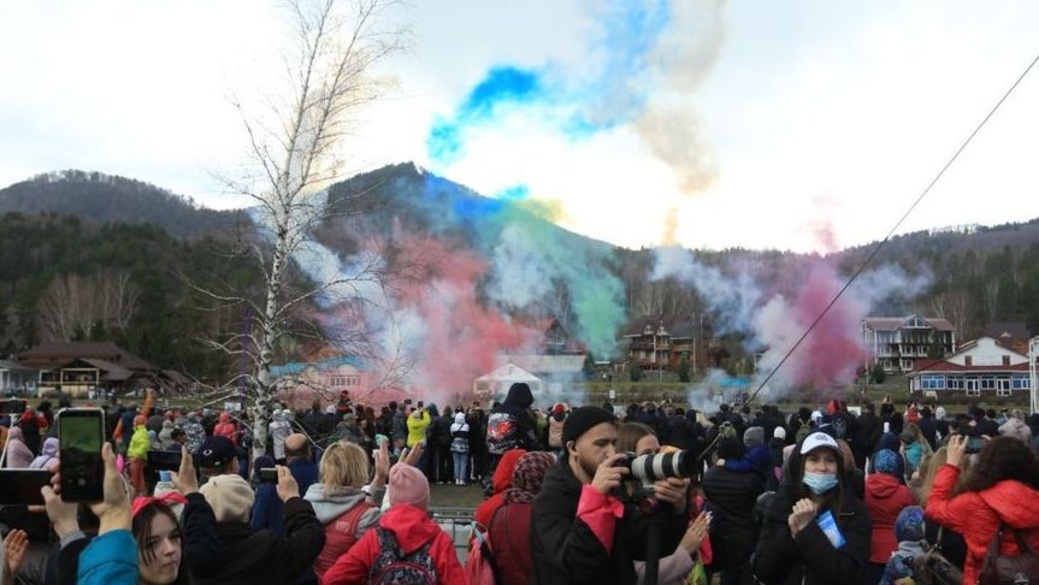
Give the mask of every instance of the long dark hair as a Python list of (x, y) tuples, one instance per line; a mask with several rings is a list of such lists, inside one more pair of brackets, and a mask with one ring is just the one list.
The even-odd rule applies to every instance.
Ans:
[(191, 585), (190, 573), (187, 564), (187, 555), (183, 545), (183, 535), (181, 525), (176, 515), (166, 503), (159, 501), (154, 501), (141, 508), (133, 517), (132, 532), (138, 548), (140, 556), (143, 562), (150, 563), (155, 560), (154, 550), (146, 544), (150, 534), (152, 523), (157, 515), (164, 515), (172, 521), (181, 535), (181, 552), (177, 578), (173, 585)]
[[(791, 456), (788, 469), (791, 474), (793, 498), (795, 502), (804, 498), (810, 498), (815, 495), (803, 482), (805, 464), (807, 455), (801, 455), (800, 452), (803, 440), (797, 443)], [(827, 447), (822, 447), (834, 453), (837, 464), (836, 475), (838, 482), (837, 488), (829, 491), (824, 495), (820, 510), (830, 509), (835, 516), (840, 514), (844, 498), (845, 484), (846, 480), (844, 467), (843, 454), (832, 450)]]
[(1017, 481), (1039, 490), (1039, 464), (1031, 448), (1019, 439), (1005, 436), (1000, 436), (987, 441), (980, 452), (963, 487), (963, 491), (981, 491), (993, 486), (1000, 481), (1009, 480)]

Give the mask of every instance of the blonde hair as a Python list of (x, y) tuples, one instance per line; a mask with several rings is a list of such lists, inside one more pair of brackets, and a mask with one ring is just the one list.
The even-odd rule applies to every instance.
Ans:
[[(919, 487), (916, 491), (920, 506), (926, 507), (928, 498), (933, 487), (934, 481), (938, 472), (947, 462), (947, 446), (942, 446), (929, 457), (927, 464), (926, 472)], [(970, 456), (962, 458), (960, 466), (960, 473), (953, 491), (954, 494), (960, 492), (970, 469), (971, 463)]]
[(329, 490), (345, 487), (361, 488), (369, 481), (369, 465), (368, 456), (362, 448), (354, 442), (339, 441), (329, 445), (323, 454), (320, 464), (319, 477), (320, 482)]

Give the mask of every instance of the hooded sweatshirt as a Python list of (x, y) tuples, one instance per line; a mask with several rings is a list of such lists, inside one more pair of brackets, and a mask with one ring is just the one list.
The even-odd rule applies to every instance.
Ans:
[[(402, 555), (407, 556), (429, 543), (429, 554), (434, 563), (438, 583), (447, 584), (468, 583), (468, 578), (459, 561), (450, 536), (434, 522), (430, 518), (426, 510), (406, 504), (400, 503), (392, 506), (378, 522), (379, 527), (392, 533)], [(377, 530), (368, 530), (363, 537), (324, 574), (321, 581), (322, 585), (364, 583), (368, 581), (373, 564), (380, 551)]]
[(469, 426), (466, 422), (464, 412), (460, 411), (454, 414), (454, 423), (450, 426), (451, 442), (451, 451), (457, 453), (469, 453)]
[(41, 449), (41, 455), (34, 459), (28, 467), (32, 469), (46, 469), (51, 462), (57, 462), (59, 450), (59, 442), (57, 438), (49, 438), (45, 440)]
[(5, 467), (15, 469), (21, 469), (28, 468), (34, 459), (33, 453), (24, 441), (22, 428), (16, 426), (12, 426), (9, 431)]
[(494, 513), (504, 503), (504, 492), (511, 486), (513, 473), (519, 459), (528, 452), (522, 449), (515, 449), (504, 453), (493, 475), (492, 482), (493, 495), (481, 503), (474, 512), (474, 520), (485, 527), (489, 526)]
[(219, 423), (214, 427), (213, 434), (215, 436), (222, 436), (227, 438), (230, 440), (237, 446), (236, 428), (231, 419), (230, 413), (222, 412), (219, 417)]
[(168, 450), (173, 444), (172, 433), (174, 429), (174, 423), (170, 420), (165, 420), (162, 424), (162, 429), (159, 433), (158, 438), (161, 444), (161, 448), (164, 450)]
[(907, 506), (916, 505), (916, 499), (908, 487), (900, 483), (893, 474), (878, 472), (870, 474), (866, 479), (865, 503), (872, 519), (872, 530), (869, 562), (881, 564), (886, 563), (898, 546), (898, 541), (895, 534), (895, 523), (899, 513)]
[(487, 423), (487, 442), (489, 452), (499, 455), (517, 447), (529, 450), (539, 450), (535, 420), (529, 409), (533, 403), (533, 396), (529, 386), (524, 383), (515, 383), (510, 388), (504, 402), (492, 411)]
[(325, 545), (314, 564), (315, 573), (320, 577), (372, 527), (378, 522), (380, 515), (379, 505), (386, 490), (375, 492), (371, 498), (363, 490), (351, 487), (342, 487), (329, 491), (322, 483), (315, 483), (309, 487), (304, 497), (313, 506), (316, 516), (324, 527), (325, 535)]
[(134, 458), (146, 459), (151, 446), (151, 441), (148, 436), (148, 432), (145, 424), (137, 424), (134, 428), (130, 443), (127, 452), (128, 456)]

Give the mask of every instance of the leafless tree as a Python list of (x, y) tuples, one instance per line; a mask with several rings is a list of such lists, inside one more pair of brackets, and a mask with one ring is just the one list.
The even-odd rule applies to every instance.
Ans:
[(129, 273), (107, 269), (88, 277), (72, 274), (63, 274), (56, 277), (47, 288), (38, 305), (40, 316), (41, 338), (52, 341), (68, 341), (80, 334), (89, 333), (93, 327), (100, 325), (109, 330), (125, 331), (135, 315), (141, 291), (131, 282)]
[(245, 383), (250, 393), (250, 406), (254, 428), (254, 452), (263, 451), (269, 418), (276, 391), (269, 372), (280, 341), (292, 320), (307, 320), (301, 309), (309, 302), (332, 295), (347, 297), (358, 292), (358, 288), (380, 283), (382, 266), (376, 255), (367, 255), (346, 274), (327, 273), (317, 282), (302, 278), (293, 261), (311, 252), (315, 229), (337, 213), (327, 189), (340, 175), (343, 165), (341, 150), (359, 108), (379, 97), (387, 85), (376, 74), (376, 64), (405, 46), (406, 30), (384, 27), (382, 20), (393, 0), (291, 0), (288, 5), (294, 44), (283, 52), (284, 77), (272, 76), (268, 86), (289, 88), (288, 96), (254, 101), (238, 98), (232, 100), (240, 115), (250, 144), (248, 170), (233, 178), (221, 177), (230, 189), (253, 200), (253, 218), (265, 237), (247, 244), (247, 253), (263, 273), (263, 290), (256, 295), (205, 291), (221, 302), (246, 306), (252, 321), (238, 333), (210, 342), (213, 347), (246, 362), (248, 366), (233, 383)]

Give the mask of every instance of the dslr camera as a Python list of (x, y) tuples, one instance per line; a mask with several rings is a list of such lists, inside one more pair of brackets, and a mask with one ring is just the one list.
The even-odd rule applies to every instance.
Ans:
[(629, 469), (632, 477), (636, 478), (646, 485), (650, 485), (658, 480), (672, 477), (677, 478), (690, 478), (695, 475), (697, 462), (695, 457), (692, 453), (685, 451), (673, 451), (675, 452), (639, 455), (633, 452), (628, 452), (625, 459), (620, 460), (616, 466)]

